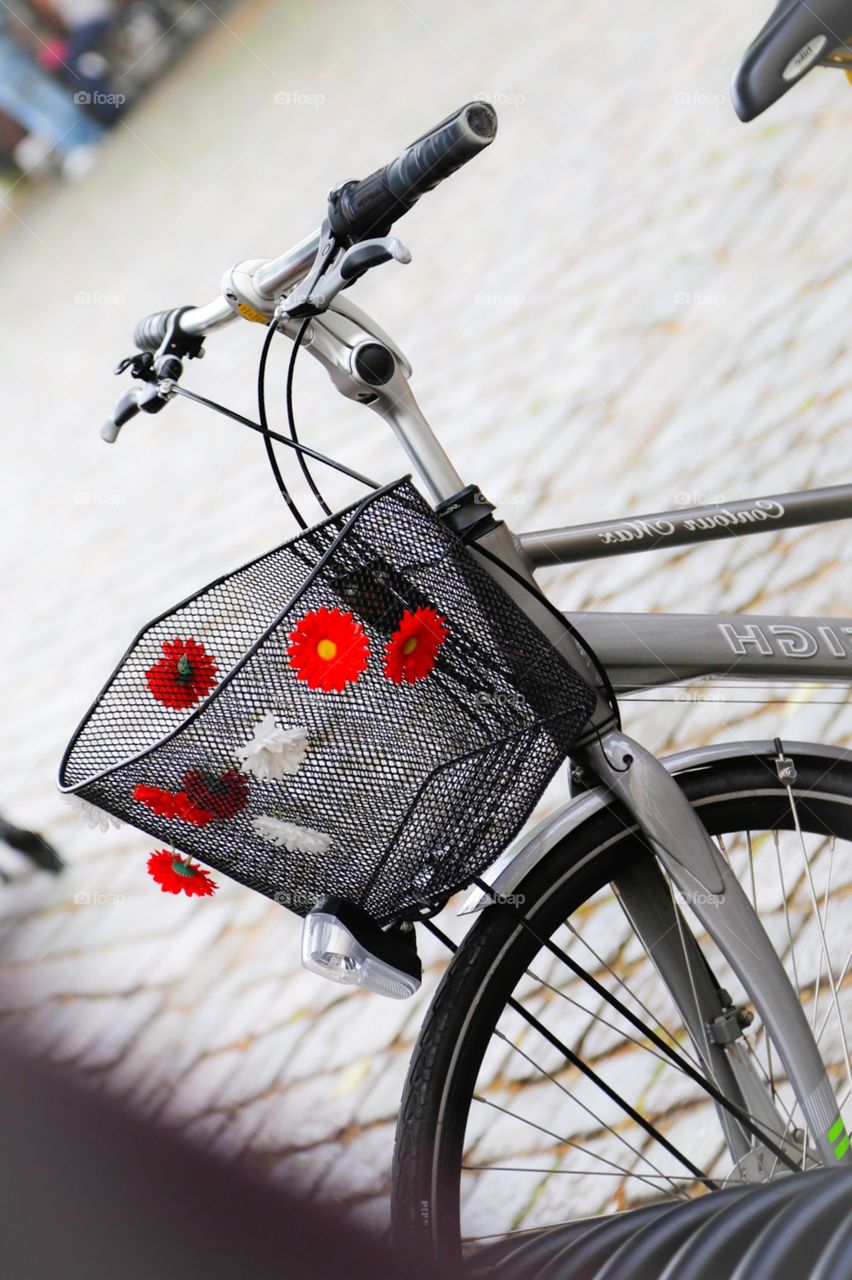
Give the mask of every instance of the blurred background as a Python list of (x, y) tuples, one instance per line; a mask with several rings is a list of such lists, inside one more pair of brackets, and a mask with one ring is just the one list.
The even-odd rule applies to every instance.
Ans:
[[(0, 16), (0, 219), (3, 580), (0, 668), (0, 812), (51, 839), (67, 866), (57, 877), (0, 848), (0, 1031), (141, 1113), (274, 1180), (294, 1177), (365, 1221), (385, 1223), (393, 1127), (410, 1048), (445, 961), (424, 939), (425, 986), (409, 1003), (344, 992), (299, 970), (299, 922), (280, 907), (225, 881), (211, 902), (165, 898), (145, 875), (150, 840), (128, 829), (102, 836), (83, 827), (54, 792), (57, 761), (75, 725), (139, 626), (194, 590), (294, 533), (256, 436), (184, 402), (130, 424), (112, 449), (97, 434), (122, 387), (109, 371), (130, 350), (134, 321), (151, 310), (212, 299), (233, 262), (280, 253), (318, 225), (332, 184), (369, 173), (464, 100), (489, 97), (501, 117), (496, 145), (415, 208), (398, 230), (415, 261), (373, 273), (354, 293), (410, 355), (418, 398), (466, 480), (478, 482), (514, 528), (542, 527), (844, 481), (850, 472), (852, 376), (847, 331), (852, 259), (852, 191), (846, 169), (852, 96), (843, 76), (818, 70), (751, 127), (738, 123), (727, 95), (731, 71), (770, 7), (756, 0), (704, 9), (667, 0), (637, 0), (627, 11), (604, 0), (460, 5), (449, 0), (196, 0), (15, 0)], [(554, 600), (572, 608), (850, 614), (847, 529), (839, 524), (547, 573)], [(626, 700), (626, 728), (659, 753), (715, 738), (784, 737), (849, 742), (852, 726), (842, 691), (700, 687)], [(306, 357), (299, 366), (295, 404), (303, 440), (387, 480), (407, 469), (380, 420), (340, 399)], [(244, 323), (213, 336), (185, 385), (251, 415), (262, 328)], [(506, 1207), (516, 1225), (534, 1226), (541, 1201), (528, 1179)], [(357, 496), (349, 482), (331, 475), (327, 491), (339, 505)], [(286, 343), (271, 372), (281, 422)], [(577, 1212), (595, 1212), (597, 1188), (585, 1184)], [(458, 937), (466, 924), (445, 912), (444, 927)]]

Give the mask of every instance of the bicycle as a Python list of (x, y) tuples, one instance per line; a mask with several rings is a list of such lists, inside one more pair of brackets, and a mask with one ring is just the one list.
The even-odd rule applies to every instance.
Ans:
[[(422, 893), (406, 910), (377, 922), (339, 898), (304, 903), (303, 962), (323, 977), (401, 998), (419, 986), (415, 922), (456, 952), (425, 1017), (403, 1097), (395, 1156), (394, 1211), (397, 1229), (417, 1246), (446, 1260), (496, 1237), (502, 1250), (525, 1201), (493, 1205), (495, 1178), (504, 1171), (536, 1177), (533, 1200), (556, 1196), (556, 1213), (566, 1211), (560, 1174), (613, 1178), (609, 1208), (620, 1209), (660, 1195), (687, 1197), (733, 1180), (762, 1181), (819, 1165), (845, 1168), (852, 1160), (842, 1110), (852, 1090), (844, 1011), (851, 962), (834, 905), (842, 901), (852, 830), (852, 753), (831, 746), (771, 740), (697, 747), (660, 761), (622, 730), (616, 697), (633, 689), (713, 676), (843, 682), (852, 681), (852, 623), (848, 619), (561, 614), (536, 587), (536, 568), (852, 517), (852, 485), (748, 499), (514, 536), (475, 485), (465, 485), (424, 418), (409, 387), (410, 364), (391, 338), (341, 293), (372, 268), (410, 255), (390, 230), (415, 201), (494, 141), (497, 117), (488, 103), (470, 103), (419, 139), (389, 166), (332, 190), (322, 228), (276, 259), (241, 263), (226, 274), (221, 296), (203, 307), (181, 307), (149, 316), (135, 328), (136, 353), (121, 364), (142, 384), (125, 393), (101, 434), (112, 442), (130, 419), (184, 397), (224, 413), (262, 436), (281, 492), (305, 528), (275, 460), (273, 440), (294, 451), (318, 499), (308, 460), (330, 461), (299, 441), (292, 413), (293, 366), (299, 349), (320, 360), (340, 393), (369, 407), (388, 422), (433, 503), (439, 522), (463, 545), (466, 561), (500, 590), (591, 695), (588, 715), (571, 743), (573, 800), (503, 854), (488, 872), (468, 875), (476, 890), (462, 911), (480, 917), (457, 949), (434, 921), (449, 893)], [(181, 386), (185, 362), (200, 355), (207, 335), (238, 317), (265, 325), (257, 423)], [(287, 383), (288, 437), (269, 428), (262, 378), (271, 341), (280, 332), (294, 340)], [(555, 1101), (539, 1120), (512, 1110), (512, 1099), (548, 1086)], [(687, 1137), (666, 1126), (672, 1097), (703, 1119), (704, 1129)], [(583, 926), (593, 907), (602, 909), (603, 935), (590, 940)], [(629, 924), (626, 944), (613, 931), (616, 916)], [(65, 756), (61, 786), (74, 791)]]

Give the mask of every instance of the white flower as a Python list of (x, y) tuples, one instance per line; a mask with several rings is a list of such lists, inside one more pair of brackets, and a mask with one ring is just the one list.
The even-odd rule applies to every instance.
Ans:
[(290, 853), (318, 854), (326, 852), (331, 844), (331, 837), (324, 833), (267, 815), (259, 815), (252, 820), (252, 827), (259, 836), (280, 848), (286, 848)]
[(261, 781), (280, 780), (286, 775), (296, 775), (304, 760), (308, 749), (307, 733), (302, 727), (282, 728), (276, 719), (274, 713), (270, 711), (255, 725), (252, 738), (235, 753), (240, 762), (241, 772), (252, 774)]
[(76, 794), (66, 794), (62, 798), (66, 804), (94, 830), (98, 830), (104, 833), (108, 832), (111, 828), (119, 829), (122, 825), (120, 820)]

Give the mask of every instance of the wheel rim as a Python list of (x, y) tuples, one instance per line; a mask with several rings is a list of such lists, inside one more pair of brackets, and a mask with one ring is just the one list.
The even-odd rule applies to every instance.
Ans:
[[(692, 1194), (695, 1180), (653, 1150), (634, 1125), (591, 1102), (586, 1082), (568, 1070), (511, 1011), (502, 1013), (479, 1066), (475, 1031), (459, 1042), (458, 1050), (478, 1059), (464, 1138), (464, 1169), (450, 1148), (459, 1143), (458, 1120), (449, 1118), (458, 1102), (459, 1062), (449, 1071), (442, 1109), (442, 1137), (431, 1160), (434, 1227), (444, 1242), (461, 1234), (470, 1243), (503, 1231), (533, 1229), (573, 1217), (631, 1207), (656, 1197)], [(835, 921), (844, 919), (842, 904), (852, 886), (852, 807), (844, 795), (828, 790), (822, 795), (793, 791), (800, 834), (792, 813), (768, 831), (723, 832), (723, 849), (766, 920), (775, 947), (787, 945), (785, 962), (810, 1012), (842, 1108), (848, 1089), (848, 1054), (842, 1034), (852, 1022), (852, 1010), (844, 1015), (851, 978), (848, 943), (839, 957)], [(546, 1013), (550, 1028), (556, 1022), (610, 1082), (625, 1084), (626, 1095), (689, 1151), (702, 1153), (702, 1166), (721, 1183), (744, 1175), (727, 1157), (715, 1108), (684, 1087), (674, 1068), (660, 1060), (610, 1008), (595, 1008), (586, 989), (555, 976), (556, 962), (541, 965), (540, 955), (517, 985), (526, 1005)], [(660, 1014), (660, 994), (643, 968), (648, 958), (634, 951), (638, 941), (620, 942), (604, 916), (617, 908), (604, 887), (571, 918), (570, 943), (624, 995), (625, 984), (639, 999), (632, 1006), (664, 1027), (683, 1049), (684, 1028)], [(797, 1108), (760, 1025), (742, 1037), (757, 1073), (775, 1083), (773, 1096), (786, 1142), (797, 1127)], [(725, 813), (778, 805), (778, 787), (734, 791), (705, 799), (698, 806), (714, 835), (727, 826)], [(786, 892), (772, 900), (769, 868), (780, 861)], [(743, 993), (712, 947), (702, 938), (724, 983)], [(550, 890), (564, 895), (564, 884), (572, 879), (583, 896), (577, 868)], [(792, 841), (805, 837), (809, 874)], [(803, 903), (820, 903), (820, 918), (809, 922)], [(832, 965), (813, 938), (814, 928), (826, 938)], [(814, 1158), (803, 1141), (803, 1162), (810, 1168)], [(836, 838), (824, 833), (827, 813)], [(610, 845), (615, 850), (627, 837), (616, 835)], [(638, 1068), (640, 1054), (651, 1064)]]

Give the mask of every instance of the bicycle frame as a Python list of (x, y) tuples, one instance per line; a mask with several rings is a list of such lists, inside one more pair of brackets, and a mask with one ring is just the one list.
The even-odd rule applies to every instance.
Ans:
[[(534, 568), (667, 545), (689, 545), (728, 536), (852, 516), (852, 487), (840, 488), (736, 502), (724, 507), (699, 507), (594, 525), (515, 536), (501, 523), (470, 544), (473, 555), (481, 545), (499, 560), (482, 562), (583, 677), (600, 690), (589, 733), (573, 753), (574, 760), (627, 808), (661, 863), (748, 990), (786, 1068), (814, 1144), (825, 1164), (837, 1159), (829, 1134), (837, 1121), (837, 1102), (801, 1003), (746, 894), (664, 764), (618, 728), (587, 652), (523, 584), (534, 584)], [(842, 620), (682, 616), (676, 619), (615, 613), (573, 619), (621, 690), (716, 674), (776, 677), (852, 678), (852, 624)], [(461, 494), (465, 486), (419, 408), (408, 383), (412, 367), (390, 337), (348, 300), (337, 298), (323, 314), (313, 317), (304, 337), (305, 347), (324, 365), (341, 394), (372, 407), (390, 426), (432, 497), (443, 503)], [(756, 1087), (741, 1062), (728, 1061), (708, 1043), (707, 1020), (715, 1014), (705, 1001), (697, 1008), (670, 956), (661, 960), (661, 972), (691, 1031), (710, 1078), (724, 1070), (730, 1094), (744, 1107), (752, 1106)], [(651, 955), (658, 956), (661, 896), (633, 890), (625, 883), (618, 890), (634, 927)], [(358, 371), (357, 353), (364, 345), (379, 342), (393, 355), (393, 375), (380, 386), (367, 382)], [(722, 1119), (734, 1157), (761, 1165), (762, 1153), (736, 1125)], [(297, 325), (286, 318), (279, 326), (292, 337)]]
[[(816, 1149), (826, 1165), (838, 1160), (829, 1134), (837, 1135), (837, 1103), (803, 1007), (748, 898), (670, 772), (653, 754), (621, 731), (595, 661), (538, 590), (533, 571), (546, 566), (817, 523), (852, 516), (852, 486), (841, 486), (809, 493), (796, 493), (515, 536), (503, 523), (493, 522), (470, 543), (470, 550), (598, 695), (586, 733), (571, 754), (584, 773), (620, 802), (749, 993), (781, 1058)], [(622, 691), (710, 676), (812, 679), (852, 679), (852, 623), (844, 620), (682, 615), (597, 614), (576, 616), (577, 628)], [(430, 496), (448, 509), (479, 491), (467, 489), (419, 408), (408, 382), (412, 366), (390, 337), (351, 301), (336, 295), (305, 327), (302, 346), (324, 366), (340, 393), (376, 411), (391, 428)], [(660, 921), (675, 908), (666, 881), (630, 886), (627, 868), (614, 882), (633, 926), (661, 972), (711, 1078), (725, 1079), (728, 1099), (773, 1124), (771, 1102), (733, 1051), (730, 1063), (708, 1040), (708, 1023), (725, 1017), (721, 993), (705, 989), (699, 1001), (692, 1000), (680, 957), (659, 951)], [(242, 264), (226, 275), (222, 297), (206, 306), (179, 313), (182, 334), (201, 336), (240, 316), (267, 324), (274, 314), (278, 330), (294, 338), (302, 325), (274, 300), (305, 276), (320, 241), (311, 237), (277, 260)], [(754, 1144), (739, 1124), (721, 1116), (732, 1155), (759, 1167), (768, 1149)], [(358, 359), (365, 346), (383, 346), (392, 372), (386, 379), (370, 379), (371, 361)], [(166, 376), (156, 391), (162, 403), (176, 392)], [(852, 1147), (842, 1159), (852, 1165)]]
[[(714, 676), (732, 679), (748, 679), (852, 682), (852, 618), (745, 615), (615, 613), (568, 614), (569, 620), (582, 631), (610, 674), (614, 686), (620, 693)], [(852, 518), (852, 484), (734, 501), (726, 504), (704, 505), (520, 535), (518, 542), (529, 564), (535, 568), (571, 564), (674, 547), (689, 547), (708, 542)]]

